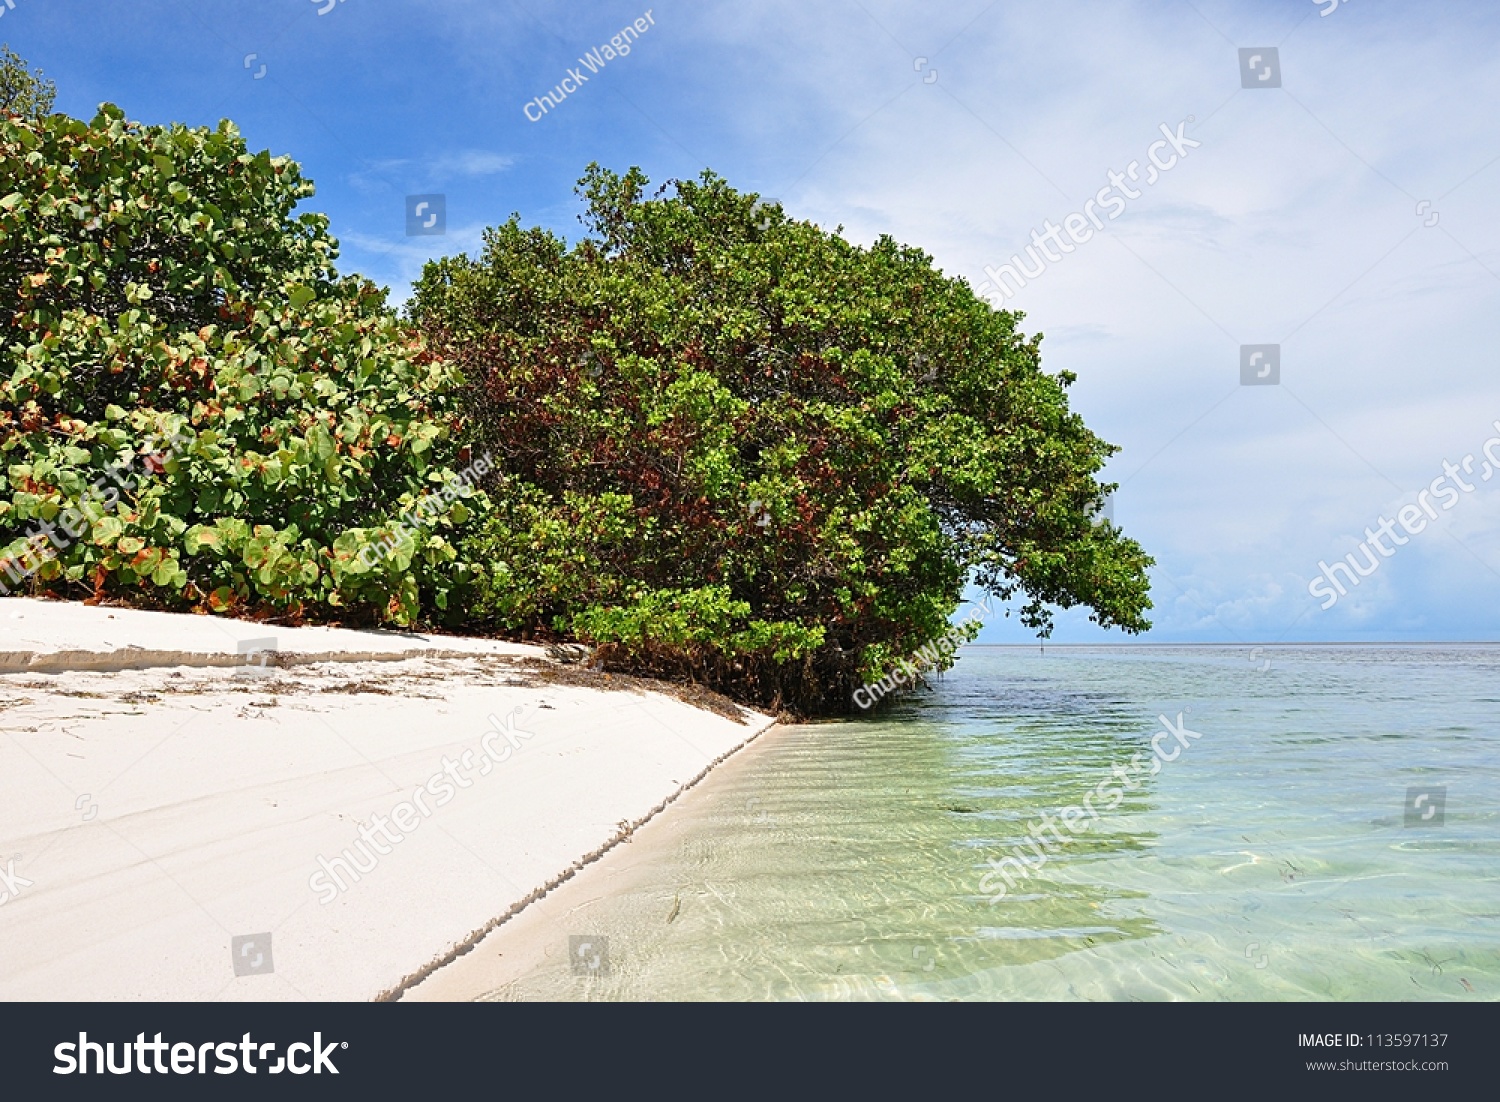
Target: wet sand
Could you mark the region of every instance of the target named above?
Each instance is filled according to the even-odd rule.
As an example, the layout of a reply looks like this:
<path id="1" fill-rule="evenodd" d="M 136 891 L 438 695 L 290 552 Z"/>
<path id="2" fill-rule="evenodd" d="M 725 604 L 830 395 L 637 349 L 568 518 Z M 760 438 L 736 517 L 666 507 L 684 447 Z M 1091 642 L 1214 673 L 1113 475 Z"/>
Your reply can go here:
<path id="1" fill-rule="evenodd" d="M 515 987 L 543 972 L 549 975 L 549 998 L 587 998 L 612 969 L 620 966 L 619 945 L 611 961 L 606 934 L 600 935 L 589 926 L 588 910 L 602 901 L 629 899 L 628 908 L 665 936 L 692 906 L 696 896 L 713 890 L 711 885 L 684 883 L 676 891 L 661 887 L 660 866 L 676 859 L 699 838 L 706 822 L 720 818 L 726 801 L 746 805 L 743 793 L 766 757 L 789 739 L 805 737 L 811 728 L 774 726 L 719 765 L 662 812 L 557 887 L 506 920 L 465 953 L 400 994 L 403 1001 L 507 1000 L 520 997 Z M 753 796 L 745 809 L 753 819 L 757 812 Z"/>

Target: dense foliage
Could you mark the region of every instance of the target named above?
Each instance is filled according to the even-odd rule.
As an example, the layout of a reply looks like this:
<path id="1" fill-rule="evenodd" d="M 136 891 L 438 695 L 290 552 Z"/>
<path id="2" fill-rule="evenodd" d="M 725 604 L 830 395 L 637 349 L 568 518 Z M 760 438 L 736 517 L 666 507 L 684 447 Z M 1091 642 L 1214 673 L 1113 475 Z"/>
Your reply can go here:
<path id="1" fill-rule="evenodd" d="M 50 113 L 55 99 L 55 85 L 44 77 L 41 70 L 32 71 L 23 60 L 6 46 L 0 46 L 0 115 L 13 114 L 28 118 L 40 118 Z"/>
<path id="2" fill-rule="evenodd" d="M 736 191 L 711 174 L 645 195 L 646 179 L 592 168 L 582 182 L 590 234 L 575 245 L 515 221 L 488 232 L 483 256 L 435 261 L 423 274 L 404 327 L 369 282 L 339 276 L 325 218 L 294 210 L 313 190 L 290 159 L 250 153 L 235 128 L 141 127 L 107 104 L 90 124 L 50 114 L 51 91 L 9 54 L 0 64 L 0 360 L 0 589 L 253 615 L 427 622 L 593 642 L 611 667 L 694 678 L 754 704 L 809 713 L 849 709 L 853 692 L 913 654 L 948 653 L 949 619 L 970 582 L 1019 607 L 1023 622 L 1048 634 L 1052 607 L 1089 606 L 1098 624 L 1145 628 L 1147 556 L 1096 512 L 1106 489 L 1095 478 L 1112 450 L 1067 409 L 1069 376 L 1042 372 L 1037 343 L 916 250 L 884 238 L 864 249 Z"/>
<path id="3" fill-rule="evenodd" d="M 0 584 L 67 595 L 124 598 L 167 607 L 288 615 L 337 607 L 345 617 L 410 621 L 425 602 L 441 610 L 468 577 L 447 535 L 469 515 L 458 494 L 422 511 L 426 528 L 395 530 L 395 520 L 449 480 L 456 420 L 451 408 L 457 377 L 403 330 L 374 285 L 335 273 L 337 249 L 322 215 L 292 212 L 313 190 L 290 159 L 250 153 L 232 124 L 198 129 L 136 125 L 107 104 L 90 124 L 62 116 L 0 118 L 0 461 L 9 493 L 0 498 Z M 126 473 L 100 482 L 111 467 Z"/>
<path id="4" fill-rule="evenodd" d="M 1111 524 L 1094 519 L 1105 490 L 1094 478 L 1114 448 L 1094 436 L 1066 406 L 1067 377 L 1042 371 L 1037 341 L 1017 332 L 1018 314 L 994 311 L 961 281 L 943 277 L 924 253 L 883 237 L 868 250 L 735 191 L 710 173 L 647 197 L 644 176 L 591 169 L 583 181 L 589 236 L 575 245 L 513 221 L 487 233 L 482 256 L 430 263 L 410 307 L 431 345 L 469 378 L 469 432 L 476 450 L 494 452 L 496 468 L 485 484 L 494 505 L 467 557 L 486 566 L 471 620 L 514 631 L 567 633 L 600 644 L 606 661 L 621 668 L 691 676 L 759 704 L 809 712 L 847 709 L 853 691 L 946 630 L 970 578 L 1003 600 L 1023 594 L 1022 621 L 1047 634 L 1052 606 L 1090 605 L 1096 623 L 1144 630 L 1149 558 Z"/>

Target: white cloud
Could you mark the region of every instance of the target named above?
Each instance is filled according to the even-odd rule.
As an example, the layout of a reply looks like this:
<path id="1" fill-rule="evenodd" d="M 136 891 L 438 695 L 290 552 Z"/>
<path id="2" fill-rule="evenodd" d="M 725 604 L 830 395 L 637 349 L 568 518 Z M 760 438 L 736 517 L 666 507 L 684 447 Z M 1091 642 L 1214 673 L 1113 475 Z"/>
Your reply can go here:
<path id="1" fill-rule="evenodd" d="M 1395 559 L 1322 618 L 1304 586 L 1319 559 L 1344 552 L 1393 501 L 1428 484 L 1446 458 L 1480 447 L 1500 409 L 1492 352 L 1500 343 L 1500 225 L 1491 208 L 1500 173 L 1500 59 L 1492 50 L 1500 18 L 1490 5 L 1456 2 L 1422 8 L 1365 0 L 1320 19 L 1316 5 L 1223 0 L 1025 5 L 860 0 L 858 4 L 657 5 L 651 37 L 544 131 L 519 119 L 520 91 L 572 61 L 614 17 L 588 15 L 585 26 L 551 16 L 543 33 L 507 9 L 450 1 L 431 10 L 453 38 L 463 80 L 500 80 L 495 41 L 526 36 L 523 79 L 497 93 L 529 166 L 553 159 L 643 165 L 656 181 L 712 167 L 737 187 L 780 198 L 787 210 L 866 244 L 883 232 L 925 249 L 945 272 L 979 283 L 1048 220 L 1060 223 L 1179 119 L 1201 144 L 1093 239 L 1051 266 L 1016 299 L 1027 331 L 1046 333 L 1044 364 L 1078 374 L 1072 402 L 1099 434 L 1125 447 L 1109 468 L 1122 481 L 1116 517 L 1159 561 L 1158 638 L 1273 638 L 1282 633 L 1470 632 L 1500 578 L 1441 534 Z M 506 155 L 477 152 L 362 167 L 366 186 L 441 191 L 443 178 L 491 176 L 512 167 Z M 1499 527 L 1493 481 L 1466 499 L 1453 531 L 1487 555 Z M 1238 387 L 1238 344 L 1282 343 L 1282 387 Z M 1283 88 L 1240 90 L 1236 46 L 1279 45 Z M 522 209 L 563 221 L 551 190 Z M 395 251 L 404 272 L 430 242 Z M 1063 629 L 1091 638 L 1072 612 Z"/>
<path id="2" fill-rule="evenodd" d="M 1440 471 L 1442 458 L 1475 450 L 1500 412 L 1500 389 L 1489 352 L 1500 340 L 1500 230 L 1487 201 L 1500 177 L 1500 123 L 1492 110 L 1500 68 L 1475 24 L 1495 19 L 1463 4 L 1416 14 L 1373 4 L 1312 25 L 1245 4 L 1201 5 L 1209 20 L 1248 46 L 1280 41 L 1285 90 L 1239 91 L 1234 48 L 1185 6 L 1120 5 L 1106 15 L 1079 3 L 996 8 L 939 52 L 970 6 L 951 7 L 929 21 L 912 7 L 866 5 L 905 45 L 907 53 L 856 9 L 775 8 L 763 18 L 786 28 L 744 63 L 767 67 L 753 102 L 724 102 L 742 171 L 721 170 L 783 200 L 789 210 L 866 242 L 883 232 L 924 247 L 944 270 L 980 284 L 984 265 L 1004 262 L 1048 219 L 1057 224 L 1156 139 L 1158 125 L 1196 116 L 1187 133 L 1203 143 L 1099 235 L 1053 265 L 1011 304 L 1027 312 L 1026 329 L 1048 332 L 1043 362 L 1079 373 L 1074 402 L 1102 435 L 1127 447 L 1110 470 L 1133 475 L 1116 504 L 1121 523 L 1161 559 L 1157 619 L 1165 635 L 1279 634 L 1305 613 L 1309 573 L 1409 487 L 1415 493 Z M 1488 567 L 1435 545 L 1391 564 L 1339 605 L 1338 629 L 1356 633 L 1421 624 L 1427 632 L 1469 616 L 1462 584 L 1431 585 L 1431 570 L 1493 593 Z M 1283 343 L 1283 388 L 1237 389 L 1238 343 Z M 722 20 L 721 41 L 755 39 L 743 11 L 702 17 Z M 926 53 L 939 79 L 924 85 L 908 58 Z M 1442 213 L 1436 227 L 1414 209 L 1424 196 Z M 1304 617 L 1297 630 L 1333 631 Z M 1482 490 L 1463 506 L 1478 518 Z M 1450 605 L 1412 609 L 1434 598 Z"/>
<path id="3" fill-rule="evenodd" d="M 361 192 L 369 193 L 393 191 L 416 192 L 439 189 L 459 180 L 480 179 L 504 173 L 514 165 L 515 157 L 484 150 L 459 150 L 444 153 L 428 159 L 386 159 L 367 162 L 349 176 L 349 184 Z"/>
<path id="4" fill-rule="evenodd" d="M 359 271 L 381 285 L 391 287 L 391 305 L 400 306 L 409 298 L 409 288 L 420 276 L 425 263 L 440 257 L 461 254 L 476 255 L 481 251 L 484 227 L 481 223 L 451 228 L 442 236 L 381 237 L 357 232 L 346 232 L 340 240 L 343 256 L 340 261 L 341 269 Z"/>

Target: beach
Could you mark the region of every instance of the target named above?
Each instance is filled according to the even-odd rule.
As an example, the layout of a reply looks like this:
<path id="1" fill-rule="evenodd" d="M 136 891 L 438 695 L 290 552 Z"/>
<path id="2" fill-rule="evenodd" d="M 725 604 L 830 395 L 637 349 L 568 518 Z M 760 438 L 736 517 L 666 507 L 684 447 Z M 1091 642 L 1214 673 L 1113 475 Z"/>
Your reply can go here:
<path id="1" fill-rule="evenodd" d="M 13 600 L 0 623 L 0 924 L 3 997 L 12 1000 L 430 1001 L 1492 999 L 1500 978 L 1494 835 L 1495 732 L 1489 701 L 1500 649 L 1484 646 L 1242 649 L 1209 647 L 967 648 L 953 671 L 877 716 L 786 726 L 708 694 L 559 663 L 536 646 L 405 633 L 280 628 L 229 620 Z M 1442 727 L 1434 731 L 1429 702 L 1447 700 Z"/>
<path id="2" fill-rule="evenodd" d="M 562 1001 L 1328 1001 L 1491 1001 L 1500 989 L 1500 890 L 1494 875 L 1500 746 L 1492 711 L 1500 648 L 1492 646 L 1273 647 L 1047 647 L 966 647 L 958 664 L 926 691 L 862 720 L 779 727 L 724 764 L 660 818 L 402 996 L 409 1000 Z"/>
<path id="3" fill-rule="evenodd" d="M 12 1000 L 366 1000 L 390 997 L 464 951 L 496 924 L 630 835 L 718 763 L 771 727 L 772 719 L 706 694 L 560 664 L 530 645 L 405 633 L 283 627 L 214 618 L 16 599 L 0 607 L 0 875 L 1 998 Z"/>
<path id="4" fill-rule="evenodd" d="M 672 934 L 698 924 L 706 917 L 703 902 L 714 891 L 707 881 L 690 875 L 672 881 L 662 875 L 669 868 L 677 876 L 682 853 L 702 850 L 716 817 L 726 805 L 734 812 L 743 812 L 750 828 L 764 831 L 774 825 L 770 813 L 742 791 L 756 783 L 756 771 L 784 740 L 800 741 L 811 735 L 812 727 L 791 728 L 775 726 L 680 798 L 669 813 L 653 819 L 595 862 L 488 933 L 466 953 L 402 991 L 401 1000 L 419 1002 L 520 999 L 531 993 L 551 1001 L 606 996 L 612 975 L 641 955 L 646 931 L 655 951 L 669 950 Z M 620 913 L 622 902 L 632 914 L 631 932 L 622 938 L 609 920 L 602 925 L 593 912 Z M 540 974 L 551 982 L 544 992 L 527 987 Z"/>

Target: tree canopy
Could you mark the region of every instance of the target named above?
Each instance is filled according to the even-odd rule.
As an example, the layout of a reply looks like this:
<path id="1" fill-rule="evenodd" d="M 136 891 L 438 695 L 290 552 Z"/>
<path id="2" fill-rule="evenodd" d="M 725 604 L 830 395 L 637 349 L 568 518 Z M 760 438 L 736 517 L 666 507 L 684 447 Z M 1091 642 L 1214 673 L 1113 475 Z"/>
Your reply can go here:
<path id="1" fill-rule="evenodd" d="M 338 276 L 326 217 L 293 209 L 314 190 L 289 158 L 250 152 L 232 123 L 210 128 L 141 126 L 107 104 L 90 124 L 59 115 L 0 118 L 0 457 L 9 499 L 0 499 L 0 584 L 65 595 L 259 615 L 316 613 L 410 622 L 424 605 L 441 610 L 468 576 L 448 536 L 468 517 L 465 502 L 443 497 L 416 531 L 398 529 L 398 520 L 450 482 L 456 450 L 455 375 L 400 325 L 381 291 L 363 279 Z M 124 465 L 111 494 L 100 496 L 99 475 Z"/>
<path id="2" fill-rule="evenodd" d="M 1024 623 L 1048 635 L 1053 607 L 1089 606 L 1094 622 L 1135 632 L 1146 628 L 1148 555 L 1097 512 L 1108 486 L 1095 478 L 1115 448 L 1095 436 L 1067 406 L 1070 375 L 1044 372 L 1038 342 L 1017 330 L 1022 314 L 993 310 L 961 280 L 943 276 L 924 252 L 883 237 L 866 249 L 734 189 L 712 173 L 646 193 L 650 182 L 636 168 L 622 175 L 592 165 L 579 186 L 588 205 L 585 237 L 575 244 L 512 220 L 485 233 L 483 254 L 428 264 L 409 309 L 433 349 L 464 372 L 469 439 L 497 459 L 486 488 L 494 506 L 468 559 L 480 564 L 482 590 L 469 615 L 502 629 L 567 633 L 600 644 L 607 661 L 623 668 L 688 675 L 760 704 L 809 712 L 847 710 L 853 691 L 946 630 L 969 583 L 1010 602 Z"/>
<path id="3" fill-rule="evenodd" d="M 35 119 L 50 113 L 55 99 L 55 84 L 44 78 L 41 70 L 32 71 L 23 59 L 10 50 L 7 45 L 0 45 L 0 115 L 9 114 Z"/>
<path id="4" fill-rule="evenodd" d="M 314 191 L 290 158 L 250 152 L 236 129 L 136 125 L 109 104 L 89 123 L 50 113 L 51 86 L 13 95 L 27 108 L 0 115 L 0 471 L 0 588 L 246 615 L 415 623 L 592 643 L 608 668 L 694 679 L 749 703 L 806 714 L 851 710 L 855 692 L 914 655 L 943 669 L 952 613 L 975 584 L 1045 636 L 1055 608 L 1086 606 L 1097 624 L 1145 630 L 1150 558 L 1098 511 L 1109 489 L 1097 476 L 1114 450 L 1068 408 L 1069 375 L 1042 370 L 1039 342 L 916 249 L 884 237 L 863 248 L 708 174 L 648 191 L 644 174 L 591 167 L 580 182 L 586 232 L 576 243 L 512 220 L 486 232 L 482 254 L 429 263 L 402 320 L 369 281 L 340 275 L 326 217 L 297 209 Z"/>

